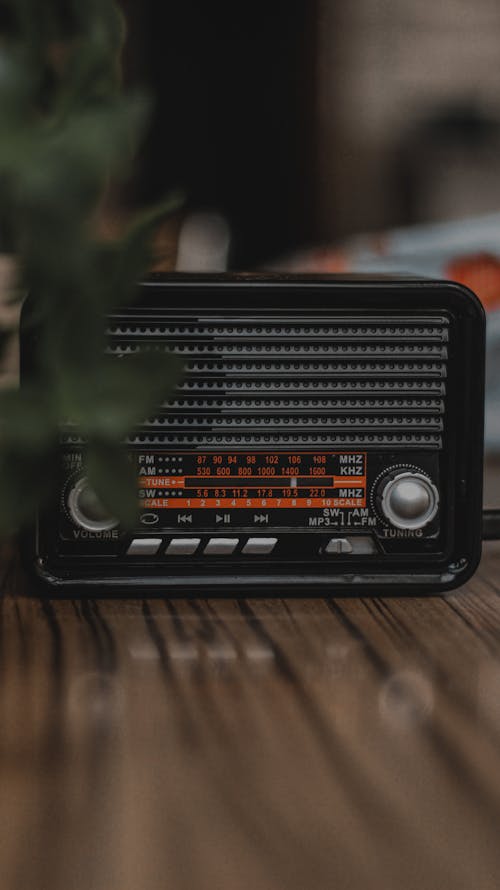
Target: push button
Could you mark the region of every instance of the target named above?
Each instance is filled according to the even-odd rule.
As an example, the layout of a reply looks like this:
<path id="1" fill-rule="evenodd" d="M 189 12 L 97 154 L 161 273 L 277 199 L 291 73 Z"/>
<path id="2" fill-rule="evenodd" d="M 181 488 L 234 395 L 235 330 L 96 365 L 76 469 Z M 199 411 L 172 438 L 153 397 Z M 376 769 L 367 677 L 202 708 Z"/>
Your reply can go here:
<path id="1" fill-rule="evenodd" d="M 354 535 L 348 538 L 332 538 L 325 547 L 324 552 L 329 555 L 334 555 L 339 554 L 356 556 L 377 554 L 377 548 L 371 536 L 367 535 Z"/>
<path id="2" fill-rule="evenodd" d="M 342 538 L 332 538 L 330 540 L 325 548 L 325 552 L 328 554 L 348 554 L 352 552 L 352 545 L 348 539 Z"/>
<path id="3" fill-rule="evenodd" d="M 273 537 L 250 537 L 245 544 L 242 551 L 243 554 L 265 555 L 272 552 L 277 542 L 277 538 Z"/>
<path id="4" fill-rule="evenodd" d="M 127 551 L 127 555 L 138 556 L 146 556 L 155 555 L 158 551 L 162 543 L 162 538 L 138 538 L 132 540 Z"/>
<path id="5" fill-rule="evenodd" d="M 352 545 L 352 555 L 369 555 L 376 554 L 378 551 L 375 543 L 372 537 L 368 535 L 358 535 L 350 537 L 350 541 Z"/>
<path id="6" fill-rule="evenodd" d="M 239 542 L 239 538 L 211 538 L 208 542 L 204 550 L 204 554 L 209 555 L 228 555 L 233 553 Z"/>
<path id="7" fill-rule="evenodd" d="M 166 551 L 166 555 L 193 555 L 199 547 L 201 539 L 199 538 L 173 538 L 169 544 Z"/>

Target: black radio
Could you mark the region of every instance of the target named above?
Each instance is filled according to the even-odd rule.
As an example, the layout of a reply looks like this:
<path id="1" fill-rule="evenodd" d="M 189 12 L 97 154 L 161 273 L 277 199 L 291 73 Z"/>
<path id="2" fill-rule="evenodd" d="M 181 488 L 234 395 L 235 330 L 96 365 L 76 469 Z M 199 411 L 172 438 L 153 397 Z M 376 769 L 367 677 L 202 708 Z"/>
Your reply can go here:
<path id="1" fill-rule="evenodd" d="M 174 277 L 142 283 L 135 303 L 108 318 L 108 350 L 115 355 L 158 346 L 181 355 L 185 368 L 173 395 L 128 438 L 127 445 L 137 476 L 139 508 L 136 530 L 124 531 L 101 507 L 82 473 L 82 447 L 75 436 L 61 434 L 61 489 L 53 510 L 39 517 L 32 543 L 32 561 L 38 576 L 57 591 L 159 591 L 174 595 L 192 591 L 234 595 L 240 592 L 322 594 L 329 593 L 446 591 L 466 581 L 479 561 L 481 537 L 483 417 L 484 313 L 475 295 L 456 284 L 415 278 L 244 276 Z"/>

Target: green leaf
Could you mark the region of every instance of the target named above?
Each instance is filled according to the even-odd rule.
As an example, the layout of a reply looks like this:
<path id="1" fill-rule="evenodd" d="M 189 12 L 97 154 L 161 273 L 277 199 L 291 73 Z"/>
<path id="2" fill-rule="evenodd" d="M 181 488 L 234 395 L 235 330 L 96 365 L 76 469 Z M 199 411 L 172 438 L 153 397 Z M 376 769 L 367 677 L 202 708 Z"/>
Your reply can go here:
<path id="1" fill-rule="evenodd" d="M 31 385 L 19 390 L 8 389 L 0 393 L 0 448 L 10 453 L 18 451 L 27 456 L 46 452 L 52 448 L 57 435 L 57 423 L 53 404 L 49 394 L 43 386 Z"/>
<path id="2" fill-rule="evenodd" d="M 115 444 L 105 444 L 101 442 L 89 445 L 86 455 L 85 468 L 87 477 L 91 486 L 104 506 L 109 510 L 110 514 L 118 519 L 125 527 L 132 528 L 136 523 L 138 508 L 138 503 L 136 472 L 127 454 L 123 448 Z"/>
<path id="3" fill-rule="evenodd" d="M 0 393 L 0 533 L 11 532 L 34 516 L 34 510 L 56 490 L 56 460 L 57 441 L 55 436 L 56 426 L 47 394 L 41 387 L 31 387 L 18 391 L 11 390 Z"/>
<path id="4" fill-rule="evenodd" d="M 143 422 L 159 403 L 168 396 L 181 373 L 182 365 L 176 356 L 161 352 L 152 352 L 121 358 L 104 357 L 94 368 L 90 368 L 85 376 L 79 375 L 66 382 L 66 388 L 63 394 L 63 408 L 65 415 L 71 417 L 85 436 L 94 441 L 108 443 L 120 441 L 130 433 L 133 427 Z"/>
<path id="5" fill-rule="evenodd" d="M 125 25 L 123 15 L 117 3 L 112 0 L 85 0 L 85 4 L 78 0 L 72 0 L 72 8 L 75 24 L 75 29 L 79 38 L 66 70 L 66 80 L 61 95 L 61 106 L 65 111 L 70 110 L 81 103 L 82 96 L 94 98 L 111 94 L 119 89 L 121 77 L 119 59 L 125 38 Z"/>
<path id="6" fill-rule="evenodd" d="M 31 291 L 31 308 L 25 317 L 30 326 L 37 367 L 35 382 L 19 391 L 0 392 L 0 528 L 11 528 L 30 513 L 37 502 L 57 490 L 56 474 L 60 422 L 68 417 L 77 422 L 88 441 L 88 472 L 99 496 L 112 512 L 129 524 L 135 514 L 137 495 L 130 465 L 121 442 L 169 393 L 182 364 L 161 348 L 121 359 L 104 356 L 106 315 L 132 297 L 136 284 L 148 267 L 154 230 L 160 221 L 182 203 L 178 194 L 141 214 L 122 240 L 114 244 L 96 240 L 94 232 L 96 210 L 111 178 L 125 175 L 149 114 L 149 101 L 141 94 L 124 94 L 120 83 L 120 54 L 124 39 L 123 16 L 114 0 L 5 0 L 15 22 L 0 44 L 0 224 L 2 237 L 15 255 L 19 271 L 11 299 Z M 0 354 L 10 335 L 0 330 Z"/>
<path id="7" fill-rule="evenodd" d="M 52 498 L 57 488 L 56 451 L 35 451 L 31 450 L 27 453 L 19 449 L 9 449 L 2 445 L 0 452 L 0 534 L 11 534 L 20 527 L 33 521 L 38 507 Z"/>

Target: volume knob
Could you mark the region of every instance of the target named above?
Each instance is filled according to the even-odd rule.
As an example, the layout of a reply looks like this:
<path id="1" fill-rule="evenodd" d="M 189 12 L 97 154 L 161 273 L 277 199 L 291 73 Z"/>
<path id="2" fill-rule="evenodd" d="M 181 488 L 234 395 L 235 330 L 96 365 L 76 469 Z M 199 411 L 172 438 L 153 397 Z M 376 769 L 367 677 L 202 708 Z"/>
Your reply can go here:
<path id="1" fill-rule="evenodd" d="M 67 500 L 68 510 L 75 524 L 88 531 L 99 532 L 111 530 L 118 525 L 118 520 L 112 517 L 100 501 L 86 478 L 80 478 L 70 490 Z"/>
<path id="2" fill-rule="evenodd" d="M 405 471 L 384 478 L 380 486 L 378 500 L 381 511 L 387 520 L 396 528 L 414 530 L 421 529 L 435 517 L 439 504 L 439 494 L 437 488 L 428 477 L 417 472 Z"/>

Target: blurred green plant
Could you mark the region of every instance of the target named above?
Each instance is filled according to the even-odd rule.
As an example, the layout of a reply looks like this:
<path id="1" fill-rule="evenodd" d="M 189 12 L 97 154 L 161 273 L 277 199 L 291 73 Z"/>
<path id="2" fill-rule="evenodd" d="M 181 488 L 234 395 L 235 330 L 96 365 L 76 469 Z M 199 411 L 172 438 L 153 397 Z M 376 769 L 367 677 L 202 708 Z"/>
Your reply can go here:
<path id="1" fill-rule="evenodd" d="M 114 0 L 9 0 L 0 4 L 0 250 L 14 255 L 17 275 L 10 299 L 21 301 L 26 293 L 32 294 L 30 324 L 36 325 L 39 374 L 26 388 L 0 393 L 0 529 L 10 532 L 31 516 L 36 505 L 54 491 L 59 420 L 70 416 L 86 441 L 87 474 L 105 506 L 125 523 L 133 522 L 136 499 L 131 467 L 119 442 L 167 393 L 178 370 L 166 354 L 148 353 L 117 361 L 105 356 L 105 313 L 132 298 L 135 284 L 147 269 L 153 228 L 179 201 L 175 198 L 148 211 L 136 220 L 121 239 L 113 242 L 96 237 L 96 213 L 111 178 L 126 176 L 146 120 L 149 106 L 143 95 L 125 93 L 121 86 L 120 59 L 124 37 L 123 18 Z M 8 328 L 1 331 L 0 346 L 4 349 L 12 333 Z"/>

